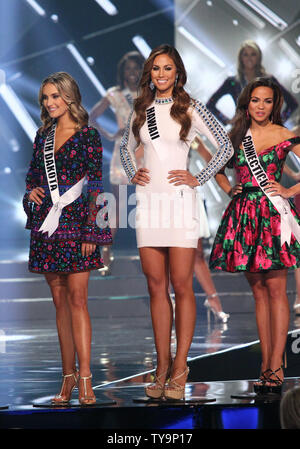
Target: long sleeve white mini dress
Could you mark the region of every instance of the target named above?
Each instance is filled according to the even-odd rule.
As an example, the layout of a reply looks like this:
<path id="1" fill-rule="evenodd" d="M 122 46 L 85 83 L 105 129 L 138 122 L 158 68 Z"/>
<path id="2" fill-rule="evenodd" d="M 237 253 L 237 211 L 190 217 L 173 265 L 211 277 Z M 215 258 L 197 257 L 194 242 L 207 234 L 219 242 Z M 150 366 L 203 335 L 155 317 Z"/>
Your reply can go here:
<path id="1" fill-rule="evenodd" d="M 173 103 L 171 99 L 155 99 L 146 111 L 146 120 L 140 130 L 140 138 L 144 148 L 144 162 L 143 167 L 149 169 L 150 182 L 144 186 L 136 185 L 136 234 L 138 247 L 175 247 L 196 248 L 199 236 L 199 216 L 197 196 L 197 190 L 185 185 L 176 186 L 168 181 L 169 171 L 174 170 L 187 170 L 189 146 L 197 134 L 204 135 L 213 143 L 217 150 L 210 162 L 202 171 L 195 175 L 201 186 L 218 172 L 233 155 L 233 148 L 225 130 L 204 105 L 197 101 L 192 100 L 189 109 L 192 123 L 186 141 L 180 140 L 180 133 L 181 125 L 171 117 L 170 112 Z M 121 161 L 130 182 L 137 171 L 134 154 L 138 146 L 132 131 L 132 125 L 135 118 L 135 112 L 133 111 L 130 118 L 121 143 L 120 152 Z"/>

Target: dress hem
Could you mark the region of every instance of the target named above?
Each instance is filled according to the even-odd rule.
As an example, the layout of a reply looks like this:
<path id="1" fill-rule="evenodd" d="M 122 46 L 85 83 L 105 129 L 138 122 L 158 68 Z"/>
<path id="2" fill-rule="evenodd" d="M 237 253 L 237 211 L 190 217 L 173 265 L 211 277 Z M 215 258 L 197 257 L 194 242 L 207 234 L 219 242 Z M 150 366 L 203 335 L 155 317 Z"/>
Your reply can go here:
<path id="1" fill-rule="evenodd" d="M 77 273 L 86 272 L 90 271 L 97 270 L 101 269 L 105 267 L 105 265 L 104 265 L 97 267 L 93 268 L 85 269 L 87 270 L 70 271 L 64 272 L 56 270 L 57 271 L 37 271 L 31 270 L 29 269 L 28 271 L 35 274 L 47 274 L 51 273 L 64 274 L 64 275 Z"/>

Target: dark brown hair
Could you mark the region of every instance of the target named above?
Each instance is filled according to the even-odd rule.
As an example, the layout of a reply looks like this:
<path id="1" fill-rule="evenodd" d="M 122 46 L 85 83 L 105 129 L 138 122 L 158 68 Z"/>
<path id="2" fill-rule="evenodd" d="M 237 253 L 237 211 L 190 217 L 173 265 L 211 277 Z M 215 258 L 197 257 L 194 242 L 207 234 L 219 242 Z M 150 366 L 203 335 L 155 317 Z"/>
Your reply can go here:
<path id="1" fill-rule="evenodd" d="M 181 125 L 180 135 L 180 139 L 185 141 L 191 126 L 191 116 L 187 113 L 190 103 L 190 97 L 183 87 L 185 85 L 187 78 L 185 68 L 182 60 L 178 52 L 174 47 L 167 44 L 163 44 L 152 50 L 149 57 L 145 62 L 139 86 L 139 95 L 134 103 L 134 108 L 136 115 L 132 128 L 134 136 L 139 143 L 140 141 L 139 132 L 146 119 L 146 110 L 154 100 L 155 96 L 155 90 L 151 90 L 150 86 L 151 78 L 151 72 L 154 60 L 158 56 L 164 54 L 168 55 L 173 61 L 176 67 L 177 75 L 177 82 L 175 83 L 172 95 L 174 101 L 170 111 L 171 117 Z"/>
<path id="2" fill-rule="evenodd" d="M 273 91 L 273 108 L 269 119 L 274 123 L 282 126 L 281 109 L 283 102 L 283 96 L 280 88 L 271 78 L 265 77 L 261 77 L 253 79 L 242 91 L 237 102 L 236 114 L 233 120 L 233 126 L 229 134 L 229 136 L 235 149 L 239 147 L 251 123 L 251 117 L 247 113 L 248 108 L 253 90 L 258 87 L 270 87 Z"/>
<path id="3" fill-rule="evenodd" d="M 117 78 L 118 84 L 122 90 L 123 89 L 125 88 L 125 79 L 124 75 L 125 67 L 127 61 L 134 61 L 139 67 L 142 72 L 142 70 L 145 59 L 139 52 L 135 51 L 131 51 L 131 52 L 126 53 L 121 59 L 118 64 L 117 73 Z"/>

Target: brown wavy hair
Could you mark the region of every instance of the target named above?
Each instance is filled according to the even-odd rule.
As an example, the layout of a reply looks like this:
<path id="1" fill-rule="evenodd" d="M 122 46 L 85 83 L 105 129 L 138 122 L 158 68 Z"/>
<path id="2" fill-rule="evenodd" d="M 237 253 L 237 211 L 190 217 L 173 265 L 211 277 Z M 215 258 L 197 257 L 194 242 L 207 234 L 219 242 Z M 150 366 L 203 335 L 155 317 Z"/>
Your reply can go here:
<path id="1" fill-rule="evenodd" d="M 275 124 L 283 126 L 281 116 L 281 110 L 283 102 L 283 95 L 279 86 L 269 77 L 259 77 L 251 81 L 242 91 L 238 99 L 237 104 L 236 113 L 233 120 L 233 126 L 229 133 L 229 136 L 235 149 L 239 147 L 251 123 L 251 119 L 249 115 L 247 118 L 247 112 L 253 90 L 258 87 L 270 87 L 273 91 L 273 108 L 269 119 Z"/>
<path id="2" fill-rule="evenodd" d="M 77 125 L 78 130 L 88 125 L 89 115 L 81 103 L 81 94 L 78 86 L 76 82 L 72 77 L 72 76 L 65 72 L 57 72 L 44 79 L 41 85 L 38 98 L 41 112 L 40 116 L 43 124 L 39 131 L 42 132 L 47 131 L 51 127 L 55 120 L 50 117 L 43 103 L 43 89 L 46 84 L 54 84 L 62 98 L 68 106 L 70 115 L 72 119 Z"/>
<path id="3" fill-rule="evenodd" d="M 155 58 L 160 55 L 165 54 L 169 56 L 173 61 L 176 67 L 177 75 L 177 82 L 174 86 L 172 95 L 174 100 L 170 112 L 172 118 L 181 125 L 180 135 L 180 139 L 185 141 L 191 126 L 191 118 L 188 112 L 191 99 L 187 92 L 185 91 L 183 86 L 185 85 L 187 79 L 186 72 L 183 62 L 178 52 L 174 47 L 167 44 L 163 44 L 153 49 L 148 58 L 144 64 L 143 71 L 139 85 L 139 94 L 134 103 L 134 108 L 136 115 L 132 128 L 135 137 L 138 143 L 140 142 L 140 137 L 139 132 L 146 119 L 146 110 L 154 100 L 155 96 L 155 89 L 151 90 L 150 86 L 151 78 L 151 72 Z"/>

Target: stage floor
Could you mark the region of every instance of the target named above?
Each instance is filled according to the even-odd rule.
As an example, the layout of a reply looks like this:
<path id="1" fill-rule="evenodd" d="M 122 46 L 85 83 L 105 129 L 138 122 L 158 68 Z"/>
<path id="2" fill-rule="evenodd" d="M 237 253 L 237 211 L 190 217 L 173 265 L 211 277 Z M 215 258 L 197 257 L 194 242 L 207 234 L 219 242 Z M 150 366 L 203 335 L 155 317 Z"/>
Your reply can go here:
<path id="1" fill-rule="evenodd" d="M 144 383 L 150 381 L 150 375 L 155 365 L 155 355 L 147 292 L 137 254 L 116 254 L 111 273 L 104 277 L 98 271 L 92 274 L 89 296 L 93 331 L 91 363 L 95 393 L 99 401 L 114 401 L 102 407 L 100 413 L 106 413 L 110 410 L 132 409 L 149 408 L 149 404 L 142 401 Z M 3 256 L 0 265 L 0 405 L 7 405 L 9 412 L 28 411 L 40 414 L 40 406 L 46 404 L 59 391 L 61 382 L 61 368 L 54 309 L 44 277 L 28 273 L 24 254 L 19 253 L 13 257 Z M 251 379 L 255 379 L 259 372 L 259 355 L 257 349 L 257 335 L 252 296 L 243 278 L 238 275 L 233 283 L 230 275 L 214 273 L 214 279 L 221 297 L 224 310 L 231 314 L 227 324 L 216 323 L 213 318 L 209 321 L 203 303 L 205 296 L 195 280 L 197 303 L 197 321 L 195 333 L 189 356 L 189 362 L 191 371 L 186 396 L 206 396 L 215 398 L 212 403 L 206 403 L 206 407 L 216 407 L 220 405 L 254 405 L 257 401 L 239 400 L 230 397 L 234 392 L 251 391 Z M 240 352 L 248 351 L 245 373 L 226 360 L 227 356 L 233 357 Z M 291 313 L 290 332 L 295 337 L 300 326 L 300 318 Z M 295 294 L 294 278 L 292 272 L 289 276 L 288 294 L 292 305 Z M 285 388 L 289 388 L 298 384 L 297 371 L 291 372 Z M 4 419 L 4 411 L 0 411 L 0 428 L 8 424 Z M 189 426 L 182 417 L 178 421 L 183 426 Z M 173 335 L 173 349 L 175 352 L 175 335 Z M 76 390 L 73 405 L 76 409 Z M 191 422 L 196 423 L 194 414 Z M 213 369 L 212 362 L 218 367 Z"/>

